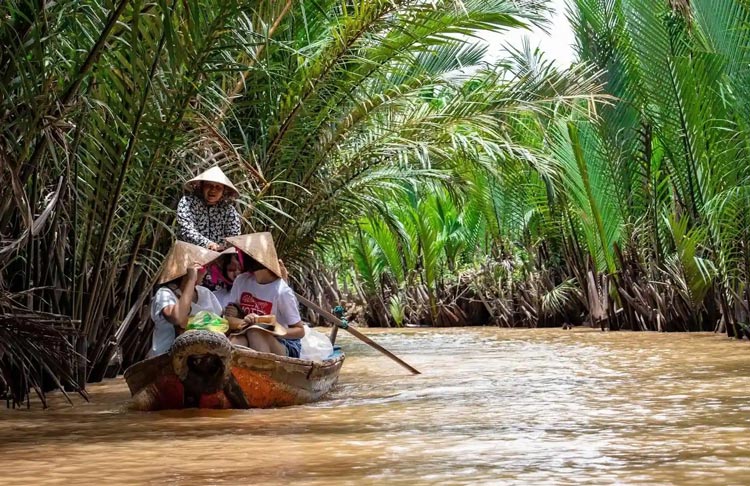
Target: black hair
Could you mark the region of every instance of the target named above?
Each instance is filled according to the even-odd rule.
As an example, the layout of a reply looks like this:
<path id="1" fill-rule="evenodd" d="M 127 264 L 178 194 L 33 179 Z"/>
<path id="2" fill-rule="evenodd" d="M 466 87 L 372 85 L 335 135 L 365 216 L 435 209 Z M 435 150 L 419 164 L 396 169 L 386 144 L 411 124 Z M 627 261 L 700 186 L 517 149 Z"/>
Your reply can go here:
<path id="1" fill-rule="evenodd" d="M 251 257 L 249 257 L 246 263 L 247 267 L 247 271 L 252 272 L 258 271 L 261 270 L 266 269 L 266 267 L 256 260 Z"/>
<path id="2" fill-rule="evenodd" d="M 248 255 L 247 253 L 241 251 L 237 253 L 240 257 L 240 263 L 242 271 L 247 272 L 254 272 L 259 270 L 268 269 L 255 259 Z"/>
<path id="3" fill-rule="evenodd" d="M 227 270 L 230 264 L 233 257 L 237 257 L 239 262 L 239 255 L 235 254 L 226 254 L 221 257 L 218 264 L 220 271 L 224 278 L 228 279 Z"/>
<path id="4" fill-rule="evenodd" d="M 183 276 L 177 277 L 169 281 L 159 284 L 155 285 L 152 289 L 152 295 L 155 295 L 158 290 L 163 287 L 167 287 L 174 292 L 174 291 L 179 290 L 181 286 L 182 280 L 185 276 L 184 274 Z"/>

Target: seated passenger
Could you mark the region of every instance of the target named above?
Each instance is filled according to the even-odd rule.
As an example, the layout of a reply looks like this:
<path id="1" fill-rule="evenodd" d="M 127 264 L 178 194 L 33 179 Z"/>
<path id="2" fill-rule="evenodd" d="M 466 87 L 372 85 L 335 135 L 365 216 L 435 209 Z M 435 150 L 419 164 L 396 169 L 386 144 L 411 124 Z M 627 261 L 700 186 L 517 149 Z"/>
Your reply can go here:
<path id="1" fill-rule="evenodd" d="M 215 251 L 222 251 L 225 247 L 225 237 L 239 235 L 241 230 L 240 217 L 232 202 L 240 193 L 219 167 L 215 166 L 192 179 L 185 184 L 186 195 L 180 200 L 177 210 L 178 239 L 196 245 Z"/>
<path id="2" fill-rule="evenodd" d="M 228 238 L 228 242 L 236 247 L 239 253 L 241 266 L 244 271 L 235 279 L 225 313 L 231 329 L 236 332 L 229 336 L 233 343 L 250 347 L 258 351 L 299 358 L 301 346 L 300 339 L 304 337 L 305 331 L 300 317 L 297 300 L 293 291 L 282 278 L 285 274 L 278 259 L 271 234 L 264 232 Z M 267 322 L 262 316 L 275 316 L 275 326 L 271 326 L 266 329 L 252 325 Z M 237 313 L 237 307 L 242 311 Z"/>
<path id="3" fill-rule="evenodd" d="M 154 323 L 151 349 L 148 355 L 153 356 L 167 352 L 178 334 L 186 328 L 189 317 L 206 310 L 221 316 L 222 308 L 212 292 L 198 284 L 206 274 L 203 266 L 218 257 L 217 253 L 188 243 L 176 241 L 166 259 L 151 306 L 151 317 Z"/>
<path id="4" fill-rule="evenodd" d="M 211 280 L 216 283 L 216 288 L 213 292 L 223 309 L 229 302 L 229 296 L 235 279 L 240 272 L 240 268 L 238 256 L 234 248 L 225 251 L 214 264 L 209 266 L 209 270 L 215 274 L 211 276 Z"/>

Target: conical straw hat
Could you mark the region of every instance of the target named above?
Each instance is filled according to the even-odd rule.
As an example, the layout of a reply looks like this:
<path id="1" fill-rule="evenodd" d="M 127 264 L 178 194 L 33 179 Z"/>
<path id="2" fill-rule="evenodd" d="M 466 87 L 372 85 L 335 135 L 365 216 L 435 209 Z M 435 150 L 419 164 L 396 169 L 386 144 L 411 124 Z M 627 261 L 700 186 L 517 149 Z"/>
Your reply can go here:
<path id="1" fill-rule="evenodd" d="M 235 247 L 231 246 L 227 248 L 220 253 L 221 256 L 228 255 L 237 254 L 237 251 Z"/>
<path id="2" fill-rule="evenodd" d="M 228 237 L 226 238 L 227 242 L 254 259 L 273 273 L 278 277 L 282 276 L 275 247 L 272 236 L 270 232 L 257 233 Z"/>
<path id="3" fill-rule="evenodd" d="M 162 284 L 183 276 L 187 273 L 188 268 L 194 263 L 205 265 L 217 258 L 220 254 L 202 247 L 181 241 L 176 241 L 167 256 L 157 284 Z"/>
<path id="4" fill-rule="evenodd" d="M 228 177 L 223 172 L 218 166 L 215 166 L 203 172 L 187 182 L 184 187 L 186 191 L 192 191 L 196 190 L 200 182 L 212 182 L 224 185 L 229 191 L 226 197 L 235 198 L 239 196 L 239 192 Z"/>
<path id="5" fill-rule="evenodd" d="M 230 246 L 224 250 L 220 252 L 214 252 L 216 255 L 214 259 L 207 263 L 219 263 L 221 258 L 227 255 L 232 255 L 237 254 L 237 250 L 234 246 Z"/>

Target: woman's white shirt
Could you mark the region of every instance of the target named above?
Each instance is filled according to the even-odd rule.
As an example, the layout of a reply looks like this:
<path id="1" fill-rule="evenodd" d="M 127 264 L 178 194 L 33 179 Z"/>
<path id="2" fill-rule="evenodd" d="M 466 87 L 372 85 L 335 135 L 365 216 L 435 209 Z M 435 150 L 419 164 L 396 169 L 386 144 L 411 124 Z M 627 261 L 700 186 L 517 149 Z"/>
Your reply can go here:
<path id="1" fill-rule="evenodd" d="M 148 356 L 155 356 L 167 352 L 176 338 L 175 326 L 164 317 L 163 310 L 168 306 L 177 304 L 178 298 L 176 294 L 169 288 L 165 286 L 158 289 L 152 301 L 151 310 L 151 317 L 154 322 L 154 329 L 152 337 L 152 346 Z M 214 294 L 207 288 L 200 286 L 196 286 L 197 300 L 192 303 L 189 315 L 192 316 L 201 311 L 206 311 L 221 315 L 223 308 Z"/>
<path id="2" fill-rule="evenodd" d="M 213 293 L 216 297 L 223 310 L 231 301 L 230 299 L 231 295 L 230 291 L 224 287 L 218 287 Z"/>

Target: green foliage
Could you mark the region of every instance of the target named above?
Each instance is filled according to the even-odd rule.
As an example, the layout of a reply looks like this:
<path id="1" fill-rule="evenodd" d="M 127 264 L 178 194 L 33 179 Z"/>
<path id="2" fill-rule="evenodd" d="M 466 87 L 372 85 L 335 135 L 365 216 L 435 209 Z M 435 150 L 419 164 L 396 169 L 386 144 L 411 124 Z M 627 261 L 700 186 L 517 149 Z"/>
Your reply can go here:
<path id="1" fill-rule="evenodd" d="M 224 96 L 220 86 L 237 77 L 235 58 L 255 49 L 255 44 L 232 42 L 237 33 L 253 31 L 278 15 L 280 11 L 255 1 L 192 1 L 44 2 L 13 0 L 0 5 L 2 49 L 0 53 L 0 171 L 8 182 L 0 187 L 0 218 L 2 230 L 0 249 L 0 290 L 21 296 L 23 312 L 33 315 L 54 315 L 72 322 L 79 342 L 87 342 L 88 374 L 77 379 L 101 379 L 117 344 L 121 344 L 131 323 L 147 318 L 143 310 L 163 254 L 171 243 L 172 209 L 181 191 L 181 181 L 211 163 L 220 162 L 235 176 L 254 169 L 220 134 L 204 129 L 205 117 Z M 59 354 L 36 351 L 38 370 L 16 363 L 3 368 L 3 376 L 27 381 L 29 372 L 71 376 L 69 370 L 45 360 Z M 254 190 L 255 181 L 239 180 L 241 187 Z M 128 334 L 136 342 L 142 341 L 137 332 Z M 259 210 L 252 217 L 263 218 Z"/>
<path id="2" fill-rule="evenodd" d="M 497 323 L 521 319 L 532 325 L 584 302 L 590 311 L 603 300 L 610 320 L 625 314 L 643 324 L 672 311 L 666 303 L 675 294 L 694 312 L 739 328 L 750 282 L 750 165 L 748 161 L 750 98 L 750 9 L 745 1 L 573 0 L 568 13 L 575 32 L 579 63 L 561 70 L 525 42 L 494 65 L 483 64 L 482 32 L 541 25 L 547 8 L 544 0 L 337 1 L 149 0 L 46 2 L 8 0 L 0 6 L 0 174 L 0 289 L 11 296 L 13 312 L 60 316 L 51 326 L 67 324 L 65 339 L 88 343 L 89 379 L 101 378 L 118 344 L 140 359 L 145 338 L 137 333 L 162 256 L 172 241 L 173 210 L 185 179 L 208 166 L 219 162 L 243 191 L 239 202 L 247 231 L 273 229 L 279 251 L 302 283 L 314 282 L 309 291 L 333 293 L 342 282 L 386 321 L 452 323 L 464 321 L 464 309 L 479 302 Z M 55 360 L 55 376 L 72 375 Z M 347 275 L 327 275 L 324 263 Z M 17 372 L 5 359 L 3 376 Z M 487 295 L 471 281 L 487 282 Z M 43 358 L 33 366 L 53 369 Z"/>
<path id="3" fill-rule="evenodd" d="M 750 10 L 744 1 L 655 2 L 644 0 L 575 0 L 568 9 L 580 62 L 567 71 L 559 71 L 526 44 L 509 50 L 509 57 L 494 68 L 442 89 L 445 106 L 472 101 L 461 109 L 477 121 L 453 131 L 451 164 L 439 166 L 451 173 L 446 192 L 428 185 L 417 191 L 419 202 L 408 204 L 412 216 L 405 218 L 401 196 L 385 196 L 379 213 L 409 223 L 418 245 L 403 246 L 419 254 L 406 257 L 419 262 L 417 269 L 428 290 L 429 304 L 450 302 L 452 290 L 442 284 L 448 275 L 489 271 L 482 266 L 488 258 L 503 262 L 512 254 L 525 262 L 513 272 L 533 286 L 545 268 L 554 272 L 553 286 L 543 284 L 535 298 L 529 293 L 527 317 L 552 312 L 561 315 L 579 294 L 590 310 L 606 301 L 596 319 L 641 319 L 644 327 L 662 329 L 669 319 L 697 322 L 740 322 L 746 318 L 747 286 L 750 270 L 748 129 Z M 622 296 L 607 281 L 622 286 Z M 478 123 L 484 117 L 495 125 Z M 595 95 L 601 85 L 605 95 Z"/>
<path id="4" fill-rule="evenodd" d="M 391 316 L 398 327 L 403 326 L 405 317 L 405 305 L 402 298 L 399 294 L 395 294 L 390 297 L 389 302 L 388 308 Z"/>

